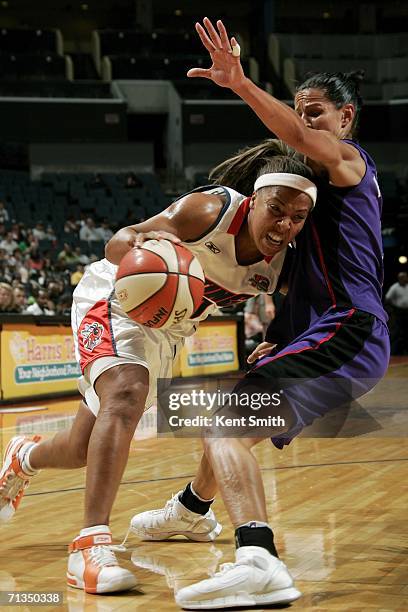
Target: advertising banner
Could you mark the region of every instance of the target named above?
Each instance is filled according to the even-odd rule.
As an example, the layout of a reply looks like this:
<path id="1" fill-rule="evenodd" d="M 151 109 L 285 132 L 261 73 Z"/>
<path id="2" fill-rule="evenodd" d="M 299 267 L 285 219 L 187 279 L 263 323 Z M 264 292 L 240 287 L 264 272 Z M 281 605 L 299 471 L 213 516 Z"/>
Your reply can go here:
<path id="1" fill-rule="evenodd" d="M 13 325 L 4 324 L 1 333 L 1 379 L 2 399 L 7 399 L 23 397 L 32 397 L 49 393 L 71 391 L 76 389 L 76 381 L 81 372 L 75 360 L 74 347 L 71 328 L 66 326 L 57 326 Z"/>
<path id="2" fill-rule="evenodd" d="M 198 330 L 194 335 L 187 338 L 180 357 L 180 361 L 181 377 L 213 374 L 234 371 L 239 369 L 237 337 L 237 321 L 226 321 L 221 319 L 220 321 L 212 321 L 201 324 Z"/>

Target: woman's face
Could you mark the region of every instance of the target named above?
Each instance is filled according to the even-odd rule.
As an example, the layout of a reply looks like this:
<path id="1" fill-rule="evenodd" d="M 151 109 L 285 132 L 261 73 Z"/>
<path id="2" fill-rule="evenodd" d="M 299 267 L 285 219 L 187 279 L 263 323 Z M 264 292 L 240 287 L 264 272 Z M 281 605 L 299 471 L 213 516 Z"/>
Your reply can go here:
<path id="1" fill-rule="evenodd" d="M 248 216 L 248 222 L 249 232 L 257 248 L 264 256 L 272 257 L 292 242 L 301 230 L 312 207 L 312 200 L 306 193 L 290 187 L 273 186 L 260 189 L 253 196 L 251 202 L 251 210 Z"/>
<path id="2" fill-rule="evenodd" d="M 350 133 L 355 112 L 353 104 L 346 104 L 340 108 L 336 108 L 335 104 L 327 98 L 324 92 L 319 89 L 311 88 L 302 90 L 296 93 L 295 100 L 295 110 L 308 128 L 319 130 L 325 130 L 330 132 L 340 139 L 344 138 Z"/>
<path id="3" fill-rule="evenodd" d="M 4 287 L 0 287 L 0 306 L 2 307 L 6 307 L 10 305 L 12 300 L 12 291 Z"/>

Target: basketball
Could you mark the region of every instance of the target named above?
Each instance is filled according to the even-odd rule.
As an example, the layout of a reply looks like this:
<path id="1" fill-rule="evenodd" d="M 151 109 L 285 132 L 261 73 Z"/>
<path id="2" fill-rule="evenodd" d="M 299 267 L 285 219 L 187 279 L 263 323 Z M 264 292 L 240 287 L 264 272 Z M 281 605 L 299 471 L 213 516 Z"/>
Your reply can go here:
<path id="1" fill-rule="evenodd" d="M 148 240 L 139 248 L 134 248 L 125 255 L 120 263 L 116 278 L 115 292 L 122 308 L 132 320 L 148 327 L 158 329 L 164 329 L 190 318 L 202 301 L 204 290 L 204 274 L 198 259 L 185 247 L 166 240 Z"/>

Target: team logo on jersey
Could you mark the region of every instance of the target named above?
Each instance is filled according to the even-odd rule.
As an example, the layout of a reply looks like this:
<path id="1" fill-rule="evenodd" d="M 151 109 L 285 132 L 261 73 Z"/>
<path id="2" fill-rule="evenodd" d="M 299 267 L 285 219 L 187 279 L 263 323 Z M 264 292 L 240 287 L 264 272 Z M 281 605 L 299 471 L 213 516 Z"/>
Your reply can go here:
<path id="1" fill-rule="evenodd" d="M 249 280 L 249 284 L 260 291 L 265 292 L 268 290 L 270 283 L 269 279 L 266 277 L 258 274 L 254 274 Z"/>
<path id="2" fill-rule="evenodd" d="M 80 332 L 83 339 L 83 345 L 85 349 L 91 352 L 101 343 L 104 330 L 103 326 L 97 322 L 90 323 L 86 323 L 84 327 Z"/>
<path id="3" fill-rule="evenodd" d="M 220 250 L 213 242 L 209 241 L 205 243 L 205 245 L 211 252 L 215 254 L 219 254 L 221 252 Z"/>

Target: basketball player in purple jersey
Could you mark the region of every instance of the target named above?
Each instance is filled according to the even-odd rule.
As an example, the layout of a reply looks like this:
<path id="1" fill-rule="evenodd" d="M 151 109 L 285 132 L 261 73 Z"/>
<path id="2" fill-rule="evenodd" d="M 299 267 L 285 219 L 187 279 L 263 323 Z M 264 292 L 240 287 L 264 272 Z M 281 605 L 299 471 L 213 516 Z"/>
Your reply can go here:
<path id="1" fill-rule="evenodd" d="M 283 311 L 289 326 L 286 338 L 291 340 L 286 347 L 271 354 L 272 344 L 260 345 L 251 360 L 260 359 L 235 390 L 241 392 L 264 388 L 272 392 L 282 388 L 282 381 L 289 381 L 281 407 L 288 416 L 287 429 L 274 438 L 275 445 L 281 447 L 319 416 L 364 394 L 380 380 L 387 368 L 389 357 L 389 337 L 381 297 L 383 273 L 380 224 L 381 196 L 377 183 L 375 165 L 367 153 L 352 140 L 361 104 L 357 75 L 319 74 L 300 85 L 296 94 L 295 111 L 260 89 L 244 75 L 239 57 L 239 45 L 233 37 L 230 41 L 222 21 L 217 21 L 217 30 L 206 17 L 203 26 L 196 24 L 197 31 L 213 62 L 209 69 L 195 68 L 188 72 L 188 77 L 204 77 L 223 87 L 228 87 L 243 99 L 273 133 L 304 156 L 314 171 L 322 176 L 326 184 L 304 234 L 297 239 L 297 255 L 291 278 L 288 301 Z M 267 516 L 264 490 L 259 467 L 250 447 L 269 436 L 268 432 L 252 440 L 210 437 L 204 439 L 205 456 L 198 475 L 174 503 L 174 512 L 165 515 L 174 521 L 180 503 L 189 510 L 204 515 L 218 486 L 235 529 L 237 547 L 235 564 L 229 564 L 213 577 L 182 589 L 176 595 L 177 604 L 188 609 L 226 608 L 289 602 L 301 596 L 278 557 Z M 150 512 L 132 518 L 133 530 L 146 538 L 157 539 Z M 287 219 L 278 202 L 274 211 L 284 227 Z M 293 378 L 308 379 L 305 385 L 293 385 Z M 273 325 L 267 337 L 276 343 Z"/>

